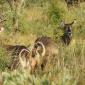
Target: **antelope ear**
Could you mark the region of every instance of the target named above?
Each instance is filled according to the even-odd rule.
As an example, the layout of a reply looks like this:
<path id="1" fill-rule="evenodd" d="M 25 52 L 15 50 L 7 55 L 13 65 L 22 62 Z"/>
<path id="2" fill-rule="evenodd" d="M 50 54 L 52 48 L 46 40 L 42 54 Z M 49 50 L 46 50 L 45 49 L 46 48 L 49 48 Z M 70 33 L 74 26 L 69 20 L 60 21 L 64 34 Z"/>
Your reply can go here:
<path id="1" fill-rule="evenodd" d="M 65 22 L 62 20 L 60 24 L 60 26 L 62 29 L 65 25 Z"/>

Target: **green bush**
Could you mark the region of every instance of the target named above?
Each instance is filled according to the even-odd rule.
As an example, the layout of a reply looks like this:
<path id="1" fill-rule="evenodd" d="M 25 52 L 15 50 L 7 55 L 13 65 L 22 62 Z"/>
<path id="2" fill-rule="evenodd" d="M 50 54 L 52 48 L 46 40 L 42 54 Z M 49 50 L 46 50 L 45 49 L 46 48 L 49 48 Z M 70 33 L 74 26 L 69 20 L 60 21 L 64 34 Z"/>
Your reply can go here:
<path id="1" fill-rule="evenodd" d="M 6 56 L 6 53 L 3 47 L 2 49 L 0 46 L 0 70 L 5 70 L 6 69 L 9 62 L 10 58 L 7 54 Z"/>
<path id="2" fill-rule="evenodd" d="M 57 24 L 61 19 L 61 13 L 59 9 L 54 7 L 53 5 L 51 9 L 49 9 L 49 19 L 51 24 Z"/>

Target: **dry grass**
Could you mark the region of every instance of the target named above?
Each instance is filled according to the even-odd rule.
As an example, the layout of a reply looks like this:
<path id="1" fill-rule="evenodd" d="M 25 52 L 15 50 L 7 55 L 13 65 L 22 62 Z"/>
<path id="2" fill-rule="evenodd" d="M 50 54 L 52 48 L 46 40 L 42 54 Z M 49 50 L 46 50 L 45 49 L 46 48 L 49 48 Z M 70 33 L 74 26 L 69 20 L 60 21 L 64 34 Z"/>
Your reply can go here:
<path id="1" fill-rule="evenodd" d="M 61 46 L 59 43 L 59 54 L 54 57 L 52 57 L 52 56 L 48 58 L 48 62 L 44 70 L 45 71 L 41 71 L 41 70 L 39 67 L 34 74 L 30 74 L 29 71 L 25 70 L 27 71 L 12 71 L 14 72 L 7 71 L 3 72 L 4 81 L 3 85 L 63 85 L 61 84 L 66 85 L 84 85 L 85 83 L 85 43 L 78 40 L 74 39 L 68 47 L 61 44 Z"/>
<path id="2" fill-rule="evenodd" d="M 33 43 L 36 38 L 37 37 L 33 34 L 32 33 L 28 34 L 23 34 L 23 35 L 20 33 L 18 33 L 14 35 L 6 35 L 6 34 L 2 36 L 1 36 L 0 40 L 1 39 L 0 43 L 3 44 L 14 45 L 18 44 L 23 45 L 28 45 L 32 43 Z"/>
<path id="3" fill-rule="evenodd" d="M 48 62 L 43 72 L 39 67 L 36 71 L 35 74 L 30 74 L 29 71 L 15 71 L 11 72 L 6 69 L 2 72 L 3 78 L 3 85 L 85 85 L 85 22 L 85 3 L 80 4 L 80 7 L 78 8 L 74 8 L 73 6 L 69 12 L 64 1 L 62 3 L 61 1 L 63 0 L 51 0 L 51 3 L 53 3 L 57 9 L 57 6 L 61 11 L 61 8 L 64 12 L 62 13 L 63 19 L 65 19 L 66 22 L 70 22 L 74 19 L 77 19 L 77 23 L 74 25 L 72 30 L 73 32 L 73 39 L 68 47 L 60 43 L 58 43 L 59 49 L 59 54 L 54 57 L 52 56 L 48 58 Z M 23 31 L 25 27 L 26 29 L 27 27 L 26 31 L 28 31 L 25 35 L 25 32 L 24 34 L 19 32 L 14 35 L 8 34 L 10 35 L 8 35 L 4 33 L 0 34 L 0 45 L 4 44 L 13 45 L 19 44 L 20 45 L 24 45 L 28 46 L 28 45 L 33 43 L 37 36 L 38 35 L 42 35 L 42 34 L 51 36 L 52 38 L 53 34 L 52 35 L 54 27 L 57 29 L 56 25 L 53 24 L 49 21 L 47 11 L 49 11 L 48 8 L 45 8 L 45 7 L 46 6 L 40 7 L 35 6 L 33 7 L 28 8 L 30 9 L 25 9 L 25 14 L 26 16 L 24 17 L 28 22 L 25 23 L 25 19 L 24 21 L 23 18 L 21 20 L 24 26 Z M 4 64 L 8 63 L 7 62 L 7 56 L 3 50 L 1 50 L 3 48 L 0 48 L 0 60 L 0 64 L 1 66 L 3 62 L 3 65 L 2 67 L 5 66 Z M 0 66 L 1 70 L 3 69 Z M 33 32 L 36 31 L 37 33 Z M 50 6 L 47 4 L 48 5 L 47 7 Z M 30 29 L 32 31 L 29 31 Z M 46 13 L 45 10 L 45 9 L 46 9 Z M 59 21 L 58 23 L 60 23 Z M 36 34 L 33 34 L 34 33 Z"/>

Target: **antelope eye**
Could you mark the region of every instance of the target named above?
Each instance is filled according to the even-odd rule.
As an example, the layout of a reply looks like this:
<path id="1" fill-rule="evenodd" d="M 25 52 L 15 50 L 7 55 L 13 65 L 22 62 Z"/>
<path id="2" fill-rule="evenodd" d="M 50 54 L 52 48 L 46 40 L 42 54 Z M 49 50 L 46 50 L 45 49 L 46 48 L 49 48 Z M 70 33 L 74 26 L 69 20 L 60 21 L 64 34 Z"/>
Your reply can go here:
<path id="1" fill-rule="evenodd" d="M 37 49 L 38 47 L 38 45 L 36 45 L 33 47 Z"/>

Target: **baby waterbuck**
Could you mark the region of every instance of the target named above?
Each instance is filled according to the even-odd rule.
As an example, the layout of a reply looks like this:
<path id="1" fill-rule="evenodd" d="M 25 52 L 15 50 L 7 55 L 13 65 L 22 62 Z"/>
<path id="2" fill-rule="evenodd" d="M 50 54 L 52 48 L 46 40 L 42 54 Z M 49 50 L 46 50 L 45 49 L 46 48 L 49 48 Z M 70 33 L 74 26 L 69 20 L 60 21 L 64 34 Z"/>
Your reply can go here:
<path id="1" fill-rule="evenodd" d="M 65 45 L 69 45 L 72 38 L 72 25 L 77 22 L 76 21 L 75 18 L 71 23 L 67 23 L 66 25 L 66 23 L 62 21 L 61 24 L 61 26 L 63 30 L 63 36 L 62 34 L 61 38 Z"/>
<path id="2" fill-rule="evenodd" d="M 43 68 L 46 64 L 48 60 L 48 58 L 47 60 L 48 56 L 52 57 L 53 56 L 57 54 L 58 54 L 58 48 L 56 44 L 50 37 L 43 36 L 38 38 L 37 38 L 34 44 L 34 47 L 32 51 L 32 56 L 34 57 L 38 56 L 37 57 L 39 62 L 38 63 L 41 62 L 41 60 L 40 62 L 39 59 L 42 60 L 41 66 L 41 67 L 43 71 Z M 49 59 L 50 59 L 50 58 L 49 57 Z"/>

